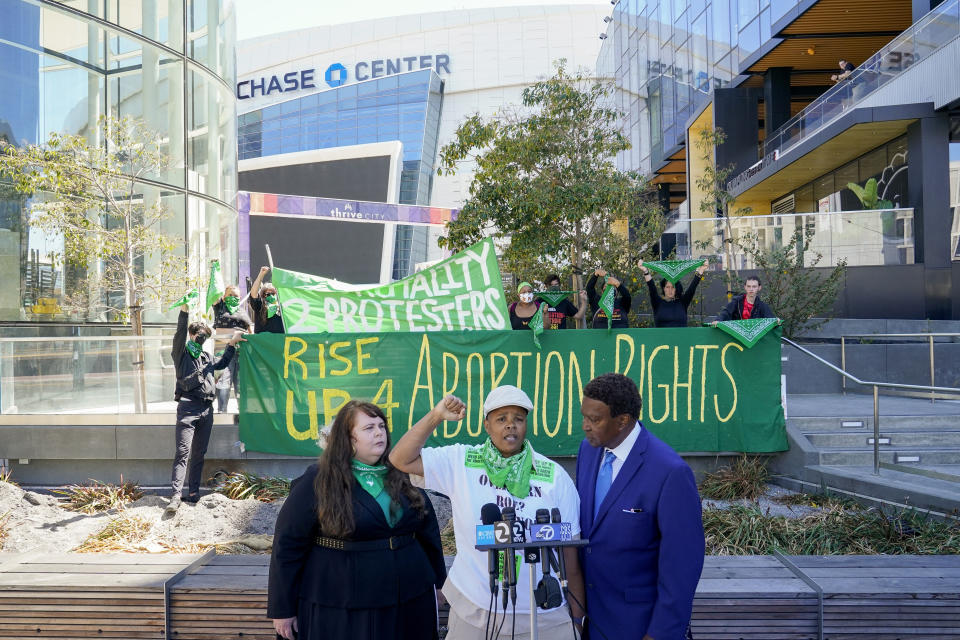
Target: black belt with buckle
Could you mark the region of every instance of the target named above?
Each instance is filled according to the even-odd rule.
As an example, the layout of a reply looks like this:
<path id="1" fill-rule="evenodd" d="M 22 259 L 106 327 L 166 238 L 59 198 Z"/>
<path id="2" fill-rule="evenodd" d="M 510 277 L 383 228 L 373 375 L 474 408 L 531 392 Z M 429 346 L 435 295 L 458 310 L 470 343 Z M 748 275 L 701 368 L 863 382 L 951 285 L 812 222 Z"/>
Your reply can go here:
<path id="1" fill-rule="evenodd" d="M 385 539 L 362 541 L 356 541 L 318 536 L 315 540 L 316 545 L 327 548 L 346 551 L 396 550 L 406 546 L 415 540 L 415 534 L 406 534 L 408 535 L 396 536 Z"/>

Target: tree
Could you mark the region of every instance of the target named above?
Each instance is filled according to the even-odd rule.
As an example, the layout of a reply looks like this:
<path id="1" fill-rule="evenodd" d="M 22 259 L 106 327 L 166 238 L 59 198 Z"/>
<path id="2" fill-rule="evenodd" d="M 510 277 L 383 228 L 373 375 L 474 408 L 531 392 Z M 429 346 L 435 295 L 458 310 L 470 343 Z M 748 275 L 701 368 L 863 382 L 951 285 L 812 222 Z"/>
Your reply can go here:
<path id="1" fill-rule="evenodd" d="M 98 123 L 99 144 L 91 144 L 85 136 L 52 133 L 45 145 L 16 146 L 0 140 L 0 175 L 10 181 L 17 192 L 32 197 L 29 224 L 63 240 L 63 251 L 53 257 L 56 263 L 77 273 L 80 285 L 64 295 L 63 308 L 90 317 L 109 315 L 132 326 L 134 336 L 143 336 L 143 305 L 150 303 L 163 305 L 182 295 L 187 283 L 187 265 L 180 251 L 184 246 L 183 238 L 168 233 L 162 226 L 172 215 L 158 195 L 144 195 L 153 191 L 140 181 L 161 178 L 169 166 L 169 159 L 162 150 L 162 139 L 133 118 L 102 117 Z M 142 342 L 138 341 L 133 365 L 138 374 L 135 396 L 137 411 L 145 411 L 146 399 Z"/>
<path id="2" fill-rule="evenodd" d="M 440 245 L 458 251 L 491 234 L 503 249 L 501 259 L 504 270 L 528 279 L 551 272 L 575 276 L 578 289 L 580 276 L 600 266 L 624 279 L 636 273 L 636 261 L 657 242 L 663 227 L 663 217 L 648 191 L 648 183 L 635 172 L 618 171 L 613 158 L 631 147 L 620 128 L 621 114 L 608 106 L 613 87 L 592 80 L 581 72 L 570 75 L 561 59 L 554 75 L 523 90 L 521 106 L 508 106 L 493 118 L 469 117 L 458 127 L 454 139 L 440 150 L 439 175 L 454 175 L 463 163 L 476 166 L 468 197 L 455 221 L 448 224 Z"/>

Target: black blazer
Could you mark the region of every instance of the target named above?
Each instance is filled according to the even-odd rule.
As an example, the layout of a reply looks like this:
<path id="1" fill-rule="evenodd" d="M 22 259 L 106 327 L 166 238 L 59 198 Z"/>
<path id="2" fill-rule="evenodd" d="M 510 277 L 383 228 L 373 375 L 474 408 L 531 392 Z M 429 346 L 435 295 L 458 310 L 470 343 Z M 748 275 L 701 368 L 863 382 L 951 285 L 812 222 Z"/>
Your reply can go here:
<path id="1" fill-rule="evenodd" d="M 442 587 L 446 573 L 437 519 L 429 499 L 422 490 L 427 512 L 424 518 L 403 498 L 403 514 L 396 527 L 390 528 L 378 503 L 354 481 L 352 494 L 355 528 L 352 540 L 360 541 L 384 539 L 394 536 L 416 534 L 416 541 L 398 550 L 345 551 L 316 546 L 315 539 L 320 533 L 317 517 L 314 482 L 318 467 L 314 463 L 292 484 L 290 494 L 280 511 L 276 524 L 269 576 L 267 618 L 287 618 L 297 615 L 300 601 L 331 607 L 356 609 L 393 606 L 422 595 L 425 590 Z"/>

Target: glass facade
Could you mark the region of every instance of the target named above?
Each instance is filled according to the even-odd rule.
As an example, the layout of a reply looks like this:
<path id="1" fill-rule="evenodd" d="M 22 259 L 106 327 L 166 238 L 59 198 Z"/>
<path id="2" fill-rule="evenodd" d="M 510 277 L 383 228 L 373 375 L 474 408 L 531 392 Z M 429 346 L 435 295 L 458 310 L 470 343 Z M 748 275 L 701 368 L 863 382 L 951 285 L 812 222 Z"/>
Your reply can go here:
<path id="1" fill-rule="evenodd" d="M 442 104 L 443 82 L 433 70 L 421 70 L 357 83 L 308 95 L 239 115 L 239 158 L 243 159 L 343 146 L 399 140 L 403 146 L 399 204 L 429 205 L 438 140 L 438 130 Z M 427 229 L 418 227 L 398 226 L 393 269 L 393 278 L 402 278 L 411 273 L 415 264 L 427 258 Z"/>
<path id="2" fill-rule="evenodd" d="M 228 282 L 237 278 L 236 152 L 235 73 L 235 34 L 233 6 L 229 0 L 0 0 L 0 80 L 5 88 L 0 94 L 0 136 L 18 145 L 43 144 L 52 133 L 86 136 L 90 143 L 100 144 L 96 121 L 105 114 L 138 118 L 162 137 L 171 165 L 162 175 L 150 175 L 132 185 L 136 197 L 165 204 L 172 214 L 165 231 L 182 239 L 193 274 L 205 273 L 209 259 L 220 257 Z M 63 246 L 63 238 L 50 237 L 28 225 L 28 201 L 5 190 L 0 193 L 0 260 L 8 277 L 0 283 L 0 321 L 97 321 L 105 318 L 65 317 L 54 302 L 70 287 L 82 281 L 84 275 L 59 266 L 53 257 Z M 145 321 L 172 321 L 173 315 L 155 307 L 146 309 Z"/>

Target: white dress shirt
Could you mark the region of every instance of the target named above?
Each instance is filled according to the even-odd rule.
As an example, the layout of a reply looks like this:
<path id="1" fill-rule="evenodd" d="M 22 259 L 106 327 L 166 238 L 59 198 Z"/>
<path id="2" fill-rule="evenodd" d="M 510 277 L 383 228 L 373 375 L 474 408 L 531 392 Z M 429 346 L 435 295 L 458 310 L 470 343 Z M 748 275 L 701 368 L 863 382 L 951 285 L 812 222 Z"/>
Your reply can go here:
<path id="1" fill-rule="evenodd" d="M 625 462 L 637 439 L 642 428 L 638 421 L 632 429 L 628 436 L 616 448 L 612 449 L 604 448 L 604 457 L 607 451 L 611 451 L 616 456 L 612 464 L 612 472 L 611 483 L 616 480 L 617 475 Z"/>

